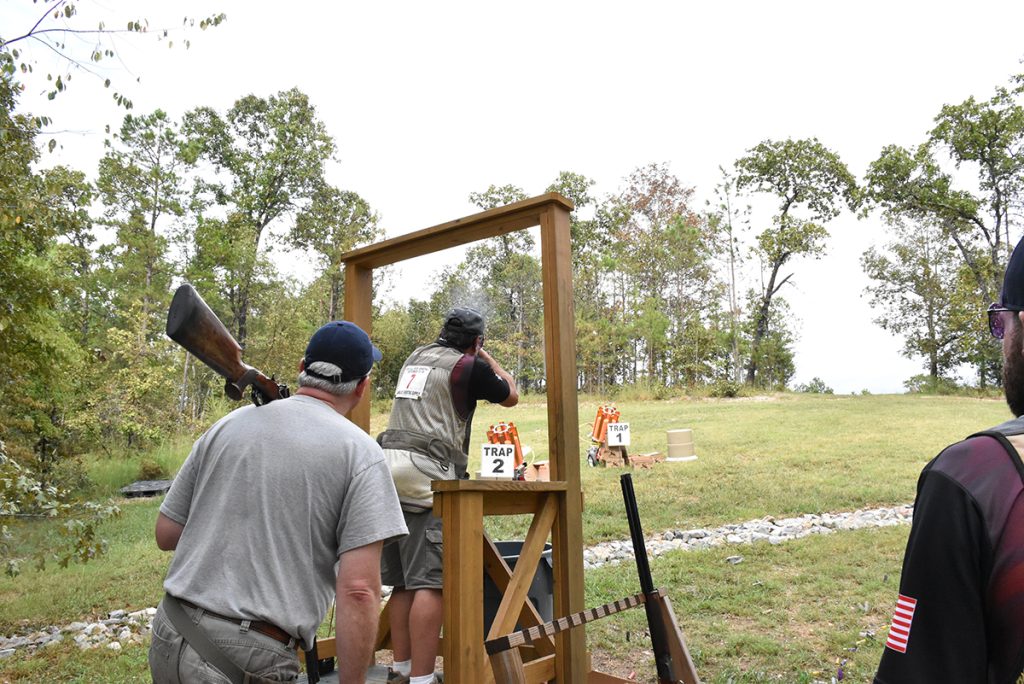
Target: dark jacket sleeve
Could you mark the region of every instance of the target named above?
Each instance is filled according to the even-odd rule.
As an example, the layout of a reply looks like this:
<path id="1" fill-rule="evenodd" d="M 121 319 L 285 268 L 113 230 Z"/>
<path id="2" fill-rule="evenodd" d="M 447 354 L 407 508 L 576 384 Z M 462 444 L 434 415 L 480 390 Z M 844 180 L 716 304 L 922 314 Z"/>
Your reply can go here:
<path id="1" fill-rule="evenodd" d="M 474 357 L 470 386 L 470 397 L 474 400 L 483 400 L 493 403 L 499 403 L 507 399 L 510 393 L 510 387 L 504 379 L 497 375 L 488 363 L 479 357 Z"/>
<path id="2" fill-rule="evenodd" d="M 987 680 L 987 646 L 984 613 L 985 559 L 990 557 L 991 551 L 980 510 L 971 496 L 961 485 L 944 474 L 926 468 L 919 481 L 912 528 L 904 558 L 899 594 L 916 601 L 905 653 L 886 645 L 875 680 L 875 684 L 905 684 L 947 682 L 962 684 L 984 684 Z"/>

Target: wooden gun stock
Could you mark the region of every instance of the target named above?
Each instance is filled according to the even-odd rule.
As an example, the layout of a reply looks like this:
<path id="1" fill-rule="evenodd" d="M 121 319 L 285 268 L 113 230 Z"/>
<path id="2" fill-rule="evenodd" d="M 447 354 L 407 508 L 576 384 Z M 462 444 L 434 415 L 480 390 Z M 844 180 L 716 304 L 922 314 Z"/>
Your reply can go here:
<path id="1" fill-rule="evenodd" d="M 165 334 L 225 379 L 225 393 L 233 400 L 240 400 L 246 387 L 253 387 L 253 403 L 260 404 L 287 397 L 288 389 L 241 360 L 242 349 L 220 320 L 193 287 L 187 283 L 180 286 L 174 294 L 168 313 Z"/>

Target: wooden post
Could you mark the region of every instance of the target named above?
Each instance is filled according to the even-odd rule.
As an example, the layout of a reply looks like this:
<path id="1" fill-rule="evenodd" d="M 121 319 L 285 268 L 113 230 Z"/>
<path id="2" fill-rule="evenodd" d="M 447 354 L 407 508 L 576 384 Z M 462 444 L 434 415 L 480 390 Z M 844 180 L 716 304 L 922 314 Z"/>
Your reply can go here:
<path id="1" fill-rule="evenodd" d="M 556 615 L 568 615 L 584 609 L 584 595 L 581 481 L 580 477 L 575 332 L 569 210 L 551 204 L 541 216 L 541 241 L 543 285 L 549 445 L 552 480 L 566 481 L 567 493 L 560 498 L 553 534 L 554 610 Z M 586 678 L 585 635 L 581 629 L 562 633 L 556 637 L 556 678 L 560 684 L 582 684 Z"/>
<path id="2" fill-rule="evenodd" d="M 527 680 L 522 659 L 517 648 L 507 650 L 491 655 L 490 660 L 495 679 L 498 684 L 527 684 Z"/>
<path id="3" fill-rule="evenodd" d="M 446 493 L 436 492 L 435 497 L 435 512 L 440 510 L 442 518 L 442 533 L 444 541 L 443 568 L 446 586 L 450 579 L 459 578 L 458 591 L 445 591 L 443 597 L 444 612 L 442 653 L 446 680 L 455 683 L 484 682 L 487 664 L 483 643 L 483 492 L 460 492 Z"/>
<path id="4" fill-rule="evenodd" d="M 346 266 L 345 277 L 344 318 L 360 327 L 372 338 L 372 269 L 353 264 Z M 348 413 L 348 418 L 365 431 L 369 432 L 372 387 L 367 390 L 362 400 Z"/>

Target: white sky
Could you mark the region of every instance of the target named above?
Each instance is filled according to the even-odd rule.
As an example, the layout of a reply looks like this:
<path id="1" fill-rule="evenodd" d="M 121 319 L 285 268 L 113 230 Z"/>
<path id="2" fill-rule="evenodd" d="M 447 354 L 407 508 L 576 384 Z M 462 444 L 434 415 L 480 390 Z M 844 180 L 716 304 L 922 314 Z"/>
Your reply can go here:
<path id="1" fill-rule="evenodd" d="M 886 144 L 915 145 L 922 142 L 941 106 L 973 95 L 984 99 L 1024 67 L 1024 3 L 1018 2 L 554 2 L 345 2 L 323 3 L 79 0 L 79 26 L 121 26 L 130 18 L 147 17 L 153 27 L 180 27 L 182 17 L 225 11 L 229 19 L 215 30 L 190 32 L 191 50 L 170 49 L 136 36 L 115 39 L 124 66 L 108 74 L 134 101 L 137 114 L 162 108 L 175 118 L 194 106 L 209 105 L 223 112 L 246 93 L 264 96 L 295 86 L 308 94 L 338 145 L 338 161 L 328 172 L 332 183 L 361 193 L 380 214 L 388 235 L 402 234 L 476 212 L 467 195 L 493 184 L 515 184 L 535 196 L 564 169 L 595 178 L 599 195 L 616 191 L 634 167 L 663 161 L 684 184 L 695 188 L 699 210 L 719 179 L 718 166 L 727 166 L 762 139 L 817 137 L 842 157 L 858 178 Z M 862 222 L 847 214 L 829 225 L 833 238 L 826 259 L 793 263 L 795 286 L 784 291 L 799 321 L 795 383 L 818 376 L 838 392 L 896 392 L 922 365 L 899 356 L 900 342 L 872 324 L 858 259 L 865 248 L 884 239 L 877 216 Z M 109 93 L 84 74 L 75 74 L 71 90 L 50 104 L 35 89 L 22 97 L 22 110 L 52 115 L 62 149 L 51 158 L 94 175 L 107 124 L 116 129 L 123 115 L 110 104 Z M 444 254 L 411 263 L 399 276 L 394 296 L 425 296 L 424 285 L 435 268 L 456 255 Z M 35 20 L 40 6 L 25 0 L 0 2 L 0 34 L 10 38 Z M 34 49 L 42 72 L 55 66 L 43 50 Z"/>

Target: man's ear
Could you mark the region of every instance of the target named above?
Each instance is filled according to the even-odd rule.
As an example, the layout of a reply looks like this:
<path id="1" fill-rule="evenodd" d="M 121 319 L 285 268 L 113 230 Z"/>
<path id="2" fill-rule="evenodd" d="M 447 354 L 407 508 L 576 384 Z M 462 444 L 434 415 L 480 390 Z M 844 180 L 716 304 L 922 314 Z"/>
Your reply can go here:
<path id="1" fill-rule="evenodd" d="M 361 399 L 364 395 L 369 386 L 370 382 L 370 377 L 371 376 L 367 375 L 358 382 L 356 387 L 354 391 L 355 396 Z"/>
<path id="2" fill-rule="evenodd" d="M 304 356 L 300 361 L 298 368 L 298 370 L 301 374 L 305 369 L 305 361 Z"/>

